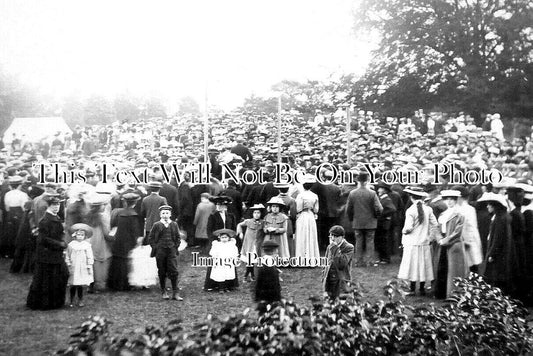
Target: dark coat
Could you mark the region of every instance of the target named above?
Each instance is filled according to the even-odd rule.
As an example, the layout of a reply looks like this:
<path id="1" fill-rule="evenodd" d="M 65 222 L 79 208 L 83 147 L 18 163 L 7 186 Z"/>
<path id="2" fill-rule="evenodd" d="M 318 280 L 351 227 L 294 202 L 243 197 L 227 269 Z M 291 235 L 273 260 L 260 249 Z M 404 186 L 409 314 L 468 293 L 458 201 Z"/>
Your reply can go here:
<path id="1" fill-rule="evenodd" d="M 385 230 L 389 230 L 391 227 L 392 218 L 395 212 L 396 212 L 396 208 L 391 198 L 387 195 L 379 196 L 380 202 L 383 208 L 382 212 L 378 218 L 378 228 Z"/>
<path id="2" fill-rule="evenodd" d="M 159 211 L 159 207 L 167 204 L 167 199 L 157 194 L 154 193 L 147 196 L 142 200 L 141 207 L 141 213 L 144 220 L 145 218 L 145 225 L 144 227 L 145 231 L 150 231 L 154 223 L 158 221 L 160 217 Z"/>
<path id="3" fill-rule="evenodd" d="M 235 216 L 236 220 L 236 221 L 240 221 L 242 216 L 242 201 L 240 192 L 232 188 L 228 188 L 221 193 L 221 195 L 229 196 L 232 200 L 232 203 L 228 205 L 228 212 L 229 212 Z"/>
<path id="4" fill-rule="evenodd" d="M 186 182 L 182 182 L 178 188 L 177 201 L 177 209 L 178 207 L 177 215 L 179 218 L 188 217 L 193 218 L 194 214 L 194 210 L 192 197 L 190 184 Z"/>
<path id="5" fill-rule="evenodd" d="M 143 236 L 142 230 L 138 222 L 138 214 L 132 208 L 120 208 L 112 211 L 111 216 L 111 228 L 116 226 L 117 228 L 112 249 L 113 256 L 127 258 L 130 252 L 136 245 L 138 237 Z"/>
<path id="6" fill-rule="evenodd" d="M 161 188 L 159 192 L 159 195 L 163 197 L 167 200 L 167 204 L 171 206 L 172 207 L 172 211 L 171 218 L 174 219 L 177 217 L 177 209 L 178 211 L 177 202 L 177 195 L 178 193 L 177 188 L 167 183 L 163 183 Z"/>
<path id="7" fill-rule="evenodd" d="M 354 252 L 354 246 L 345 240 L 339 246 L 332 244 L 328 245 L 325 256 L 328 260 L 328 264 L 324 270 L 322 278 L 324 290 L 332 297 L 338 297 L 340 293 L 348 291 L 349 284 L 351 283 L 351 269 Z"/>
<path id="8" fill-rule="evenodd" d="M 509 293 L 510 284 L 513 277 L 512 273 L 516 264 L 515 258 L 514 247 L 511 234 L 511 216 L 505 211 L 498 211 L 490 225 L 489 231 L 489 235 L 485 257 L 483 264 L 484 274 L 487 281 L 492 284 L 505 289 Z M 490 263 L 489 258 L 492 260 Z"/>
<path id="9" fill-rule="evenodd" d="M 382 212 L 383 208 L 376 193 L 373 191 L 365 187 L 359 187 L 349 193 L 347 205 L 347 214 L 349 219 L 352 223 L 352 227 L 355 229 L 376 229 L 377 225 L 377 218 Z"/>
<path id="10" fill-rule="evenodd" d="M 160 221 L 154 223 L 149 235 L 149 243 L 152 247 L 153 251 L 159 247 L 160 238 L 165 228 L 164 224 Z M 181 240 L 179 234 L 179 229 L 177 223 L 172 220 L 169 225 L 172 240 L 174 243 L 176 249 L 180 246 Z"/>
<path id="11" fill-rule="evenodd" d="M 207 235 L 212 241 L 213 237 L 213 232 L 217 230 L 226 228 L 227 229 L 236 230 L 236 226 L 237 224 L 235 216 L 226 211 L 226 219 L 225 224 L 221 217 L 219 212 L 215 211 L 209 216 L 207 224 Z"/>
<path id="12" fill-rule="evenodd" d="M 245 161 L 249 161 L 253 160 L 253 157 L 249 149 L 245 146 L 239 143 L 237 145 L 232 148 L 230 152 L 239 156 Z"/>
<path id="13" fill-rule="evenodd" d="M 38 225 L 38 235 L 36 251 L 36 263 L 59 264 L 64 263 L 63 251 L 67 246 L 64 240 L 64 230 L 61 222 L 57 215 L 53 215 L 47 212 Z"/>
<path id="14" fill-rule="evenodd" d="M 258 269 L 256 281 L 255 291 L 254 296 L 254 300 L 257 302 L 273 303 L 281 300 L 281 287 L 279 277 L 279 270 L 274 266 L 271 267 L 263 266 Z"/>

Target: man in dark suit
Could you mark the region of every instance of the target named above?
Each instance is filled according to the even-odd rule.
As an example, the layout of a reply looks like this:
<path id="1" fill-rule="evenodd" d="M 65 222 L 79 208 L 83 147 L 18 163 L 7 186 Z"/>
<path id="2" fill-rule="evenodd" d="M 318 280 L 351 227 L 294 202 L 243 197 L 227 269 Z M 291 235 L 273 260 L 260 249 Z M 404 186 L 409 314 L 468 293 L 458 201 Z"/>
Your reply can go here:
<path id="1" fill-rule="evenodd" d="M 151 194 L 142 199 L 141 208 L 141 214 L 145 222 L 145 237 L 143 241 L 143 245 L 148 245 L 148 240 L 149 234 L 154 224 L 154 223 L 158 221 L 160 216 L 159 212 L 159 208 L 164 205 L 167 205 L 167 200 L 159 195 L 159 191 L 162 186 L 160 182 L 155 181 L 148 183 L 148 186 Z"/>
<path id="2" fill-rule="evenodd" d="M 325 257 L 327 258 L 328 264 L 324 269 L 322 278 L 324 290 L 332 300 L 336 299 L 342 292 L 348 292 L 351 282 L 351 268 L 354 251 L 354 246 L 344 239 L 345 232 L 341 225 L 334 225 L 329 231 L 330 244 L 327 248 Z"/>
<path id="3" fill-rule="evenodd" d="M 377 227 L 377 218 L 381 213 L 383 208 L 376 193 L 367 187 L 369 176 L 368 172 L 361 172 L 358 176 L 359 187 L 351 192 L 348 197 L 347 210 L 347 214 L 348 218 L 351 222 L 354 229 L 356 240 L 356 265 L 361 266 L 372 265 L 377 266 L 377 260 L 375 256 L 374 241 L 375 231 Z"/>
<path id="4" fill-rule="evenodd" d="M 222 195 L 230 197 L 233 203 L 228 206 L 228 211 L 235 216 L 237 222 L 241 221 L 242 211 L 242 204 L 241 193 L 237 189 L 236 183 L 233 179 L 229 179 L 227 183 L 228 185 L 227 189 L 226 189 L 220 194 Z"/>

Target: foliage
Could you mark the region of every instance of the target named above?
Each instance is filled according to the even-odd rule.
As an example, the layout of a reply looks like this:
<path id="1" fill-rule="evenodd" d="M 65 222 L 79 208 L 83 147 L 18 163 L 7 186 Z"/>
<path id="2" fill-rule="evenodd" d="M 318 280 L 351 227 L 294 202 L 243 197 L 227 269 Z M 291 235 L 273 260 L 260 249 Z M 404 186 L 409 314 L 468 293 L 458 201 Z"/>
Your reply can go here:
<path id="1" fill-rule="evenodd" d="M 195 99 L 193 97 L 187 96 L 180 99 L 179 108 L 179 109 L 178 113 L 182 115 L 189 114 L 195 115 L 199 115 L 200 113 L 200 109 L 199 105 Z"/>
<path id="2" fill-rule="evenodd" d="M 72 336 L 70 347 L 59 354 L 74 355 L 83 352 L 117 355 L 126 353 L 160 355 L 369 355 L 451 355 L 475 355 L 494 354 L 521 355 L 533 350 L 533 335 L 525 320 L 527 311 L 516 302 L 503 295 L 501 291 L 486 284 L 479 276 L 473 274 L 467 279 L 456 279 L 457 288 L 449 305 L 438 308 L 432 305 L 415 309 L 404 305 L 402 285 L 397 281 L 389 281 L 383 290 L 388 300 L 371 303 L 362 301 L 361 295 L 356 291 L 333 302 L 312 297 L 312 307 L 300 307 L 289 300 L 268 307 L 266 312 L 257 318 L 249 315 L 249 310 L 222 320 L 210 316 L 191 330 L 184 330 L 179 320 L 173 321 L 167 326 L 160 328 L 148 327 L 144 332 L 131 339 L 110 337 L 107 330 L 107 320 L 96 316 L 82 325 L 77 333 Z"/>
<path id="3" fill-rule="evenodd" d="M 417 85 L 405 87 L 404 95 L 415 96 L 418 90 L 431 97 L 433 101 L 412 103 L 411 112 L 419 108 L 428 108 L 437 104 L 446 107 L 458 106 L 463 110 L 475 114 L 501 110 L 505 115 L 524 116 L 532 108 L 533 81 L 533 4 L 527 0 L 363 0 L 356 11 L 354 27 L 358 33 L 377 33 L 382 37 L 378 47 L 374 52 L 372 62 L 366 75 L 362 80 L 363 90 L 375 105 L 389 110 L 393 109 L 396 102 L 396 95 L 390 96 L 389 90 L 396 91 L 399 83 L 406 78 L 413 78 Z"/>

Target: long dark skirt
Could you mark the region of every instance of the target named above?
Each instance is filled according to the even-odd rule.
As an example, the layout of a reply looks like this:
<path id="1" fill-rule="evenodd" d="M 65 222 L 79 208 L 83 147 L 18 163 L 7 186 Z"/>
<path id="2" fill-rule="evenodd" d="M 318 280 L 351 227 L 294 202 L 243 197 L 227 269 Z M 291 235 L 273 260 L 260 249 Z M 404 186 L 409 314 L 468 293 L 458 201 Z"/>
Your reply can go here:
<path id="1" fill-rule="evenodd" d="M 36 237 L 32 235 L 30 225 L 28 212 L 25 212 L 16 237 L 14 258 L 10 268 L 10 273 L 32 273 L 34 269 L 36 244 Z"/>
<path id="2" fill-rule="evenodd" d="M 130 262 L 128 257 L 123 257 L 113 256 L 110 263 L 109 270 L 109 274 L 107 282 L 107 287 L 112 290 L 119 291 L 125 291 L 130 290 L 130 284 L 129 286 L 128 276 L 130 269 Z"/>
<path id="3" fill-rule="evenodd" d="M 439 246 L 441 247 L 437 249 L 438 253 L 437 259 L 438 258 L 436 269 L 436 277 L 434 283 L 434 297 L 438 299 L 445 299 L 447 296 L 447 287 L 448 265 L 448 259 L 447 252 L 448 248 L 444 246 Z"/>
<path id="4" fill-rule="evenodd" d="M 37 263 L 31 286 L 27 298 L 27 306 L 32 309 L 45 310 L 61 308 L 65 302 L 66 290 L 69 272 L 65 262 L 58 264 Z"/>
<path id="5" fill-rule="evenodd" d="M 6 215 L 6 219 L 4 223 L 4 233 L 0 242 L 0 252 L 1 254 L 10 258 L 14 257 L 15 247 L 15 243 L 20 224 L 22 220 L 23 212 L 22 208 L 18 207 L 12 207 Z"/>
<path id="6" fill-rule="evenodd" d="M 206 278 L 204 284 L 204 290 L 208 291 L 227 290 L 233 290 L 239 287 L 238 277 L 236 269 L 235 271 L 235 279 L 227 280 L 223 282 L 219 282 L 215 281 L 210 278 L 212 269 L 212 267 L 207 267 Z"/>

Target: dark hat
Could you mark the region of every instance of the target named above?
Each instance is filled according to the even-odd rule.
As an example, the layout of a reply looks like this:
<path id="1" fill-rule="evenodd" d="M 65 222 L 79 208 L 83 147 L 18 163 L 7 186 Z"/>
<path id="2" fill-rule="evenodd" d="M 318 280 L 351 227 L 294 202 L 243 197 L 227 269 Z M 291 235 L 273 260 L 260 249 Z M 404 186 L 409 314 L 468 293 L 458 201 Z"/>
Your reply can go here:
<path id="1" fill-rule="evenodd" d="M 390 191 L 391 190 L 391 186 L 383 181 L 384 180 L 378 180 L 378 181 L 375 186 L 377 190 L 377 188 L 382 188 L 386 189 Z"/>
<path id="2" fill-rule="evenodd" d="M 345 231 L 343 227 L 339 225 L 334 225 L 329 229 L 329 233 L 336 236 L 343 236 L 345 235 Z"/>
<path id="3" fill-rule="evenodd" d="M 269 250 L 274 249 L 279 247 L 279 244 L 276 242 L 272 240 L 267 240 L 262 243 L 262 248 L 265 250 Z"/>
<path id="4" fill-rule="evenodd" d="M 220 195 L 221 196 L 211 197 L 210 199 L 213 203 L 218 204 L 231 204 L 232 202 L 232 198 L 228 196 Z"/>
<path id="5" fill-rule="evenodd" d="M 169 205 L 163 205 L 159 207 L 159 211 L 165 210 L 169 210 L 172 211 L 172 207 Z"/>
<path id="6" fill-rule="evenodd" d="M 93 229 L 88 225 L 83 223 L 77 223 L 73 225 L 72 225 L 69 230 L 71 234 L 72 234 L 77 231 L 81 230 L 85 231 L 86 235 L 86 239 L 87 238 L 91 237 L 93 233 Z"/>
<path id="7" fill-rule="evenodd" d="M 122 198 L 127 202 L 132 202 L 137 200 L 141 198 L 140 197 L 138 194 L 134 193 L 127 193 L 123 195 L 122 194 Z"/>
<path id="8" fill-rule="evenodd" d="M 231 237 L 234 237 L 236 233 L 235 232 L 234 230 L 228 229 L 220 229 L 213 232 L 214 237 L 215 236 L 218 237 L 223 234 L 225 234 Z"/>
<path id="9" fill-rule="evenodd" d="M 61 201 L 59 197 L 61 196 L 58 194 L 46 194 L 44 198 L 43 196 L 43 200 L 49 205 L 59 204 Z"/>

